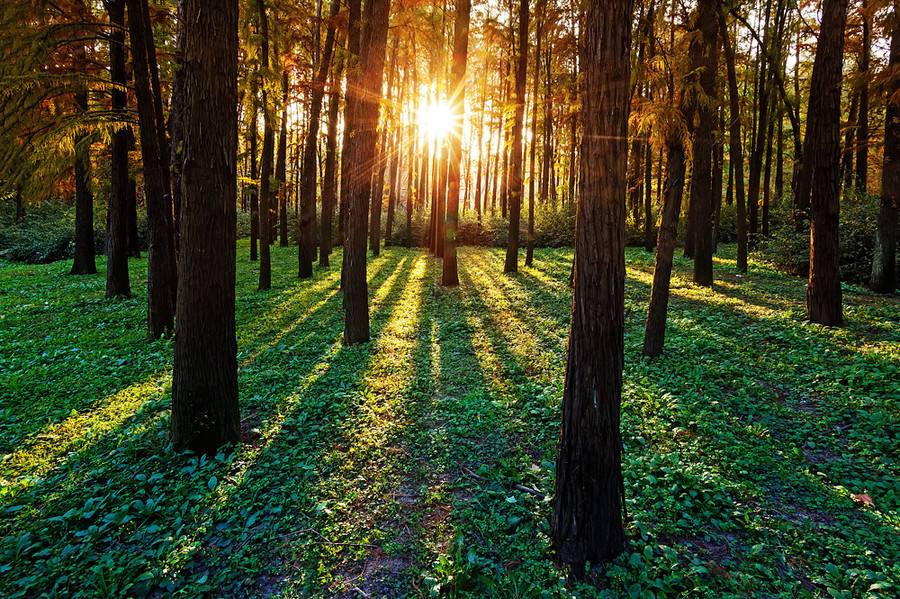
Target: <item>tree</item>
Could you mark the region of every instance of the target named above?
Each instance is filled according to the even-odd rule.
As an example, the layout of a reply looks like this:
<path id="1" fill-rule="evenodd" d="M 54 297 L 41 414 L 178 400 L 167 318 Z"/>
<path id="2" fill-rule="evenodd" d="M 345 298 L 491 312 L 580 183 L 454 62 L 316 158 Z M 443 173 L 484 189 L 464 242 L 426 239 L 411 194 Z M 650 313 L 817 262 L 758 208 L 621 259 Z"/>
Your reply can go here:
<path id="1" fill-rule="evenodd" d="M 848 0 L 824 0 L 821 29 L 817 44 L 810 87 L 806 134 L 803 153 L 803 176 L 809 181 L 811 222 L 809 283 L 807 289 L 807 310 L 810 321 L 828 326 L 838 326 L 843 323 L 839 260 L 840 255 L 839 244 L 840 138 L 841 71 Z"/>
<path id="2" fill-rule="evenodd" d="M 131 293 L 128 268 L 128 188 L 129 184 L 128 161 L 128 153 L 130 130 L 123 126 L 114 133 L 111 147 L 110 186 L 108 208 L 108 218 L 106 243 L 107 263 L 106 298 L 130 297 Z M 111 107 L 113 112 L 119 114 L 119 120 L 126 121 L 125 114 L 127 107 L 126 89 L 127 83 L 125 48 L 125 0 L 107 0 L 105 4 L 111 26 L 109 37 L 110 75 L 114 87 L 111 93 Z"/>
<path id="3" fill-rule="evenodd" d="M 867 193 L 868 167 L 869 126 L 869 75 L 871 47 L 871 33 L 869 8 L 867 0 L 862 0 L 860 8 L 862 23 L 862 43 L 859 66 L 860 76 L 858 118 L 856 130 L 856 188 L 859 193 Z"/>
<path id="4" fill-rule="evenodd" d="M 730 125 L 729 140 L 730 163 L 733 169 L 736 203 L 737 265 L 738 271 L 747 272 L 747 236 L 746 199 L 744 185 L 743 155 L 742 146 L 740 110 L 739 102 L 740 98 L 738 89 L 733 46 L 730 41 L 727 27 L 724 18 L 720 18 L 720 24 L 729 88 L 729 121 Z"/>
<path id="5" fill-rule="evenodd" d="M 346 236 L 344 242 L 344 268 L 343 273 L 345 318 L 344 343 L 350 345 L 369 341 L 368 293 L 366 275 L 366 254 L 368 201 L 370 197 L 372 172 L 379 116 L 390 8 L 390 0 L 368 0 L 365 15 L 360 47 L 365 49 L 359 68 L 348 80 L 348 99 L 353 104 L 344 134 L 349 138 L 348 163 L 352 171 L 348 177 L 349 187 L 348 194 Z"/>
<path id="6" fill-rule="evenodd" d="M 262 291 L 269 290 L 271 286 L 271 253 L 270 246 L 272 238 L 271 199 L 271 180 L 273 172 L 274 146 L 273 116 L 271 113 L 265 76 L 269 69 L 269 31 L 265 0 L 257 0 L 257 5 L 261 35 L 261 68 L 263 76 L 261 88 L 264 128 L 264 133 L 259 191 L 259 238 L 260 244 L 259 255 L 260 261 L 258 290 Z"/>
<path id="7" fill-rule="evenodd" d="M 213 454 L 223 444 L 239 440 L 240 428 L 237 380 L 237 348 L 235 326 L 235 259 L 236 223 L 238 0 L 182 0 L 184 17 L 184 97 L 185 106 L 182 189 L 184 200 L 181 218 L 181 258 L 177 308 L 178 334 L 175 341 L 172 399 L 172 440 L 177 448 Z"/>
<path id="8" fill-rule="evenodd" d="M 149 336 L 154 339 L 173 331 L 177 282 L 174 228 L 175 218 L 171 202 L 169 175 L 169 155 L 163 121 L 157 71 L 155 46 L 153 40 L 147 0 L 126 0 L 136 99 L 137 103 L 143 167 L 145 201 L 147 208 L 149 236 L 148 281 L 148 322 Z"/>
<path id="9" fill-rule="evenodd" d="M 893 5 L 891 44 L 890 49 L 890 67 L 892 75 L 886 86 L 885 93 L 887 107 L 885 119 L 884 150 L 880 207 L 876 230 L 875 249 L 870 284 L 873 290 L 882 293 L 891 293 L 896 287 L 896 245 L 898 210 L 900 190 L 900 79 L 896 70 L 900 63 L 900 2 L 894 0 Z"/>
<path id="10" fill-rule="evenodd" d="M 583 574 L 586 561 L 594 564 L 610 560 L 623 551 L 625 538 L 622 515 L 624 494 L 621 466 L 622 441 L 619 428 L 624 346 L 624 204 L 627 187 L 626 166 L 629 105 L 630 54 L 633 7 L 632 0 L 611 0 L 589 3 L 580 48 L 580 62 L 584 74 L 582 113 L 581 179 L 576 226 L 576 255 L 571 328 L 569 338 L 555 494 L 553 501 L 552 538 L 559 562 L 572 566 L 576 576 Z"/>
<path id="11" fill-rule="evenodd" d="M 718 0 L 699 0 L 696 24 L 702 37 L 691 46 L 691 67 L 700 74 L 698 78 L 700 90 L 694 90 L 693 107 L 697 114 L 693 140 L 693 159 L 690 208 L 694 226 L 694 264 L 693 279 L 696 284 L 709 287 L 713 281 L 712 255 L 713 251 L 713 155 L 715 144 L 716 115 L 717 105 L 716 76 L 718 65 L 718 27 L 719 21 Z"/>
<path id="12" fill-rule="evenodd" d="M 91 172 L 90 147 L 92 136 L 84 131 L 75 134 L 75 232 L 74 237 L 75 247 L 74 258 L 70 274 L 96 274 L 93 204 L 94 198 L 91 189 Z M 75 93 L 75 101 L 78 111 L 83 114 L 89 111 L 89 98 L 87 85 L 83 83 Z M 81 42 L 77 46 L 75 51 L 78 62 L 83 64 L 87 61 L 85 43 Z M 87 13 L 87 9 L 82 2 L 77 2 L 81 12 Z M 86 13 L 85 18 L 91 18 Z"/>
<path id="13" fill-rule="evenodd" d="M 322 208 L 319 253 L 319 263 L 321 267 L 328 267 L 333 241 L 333 218 L 336 199 L 336 158 L 338 119 L 340 100 L 340 84 L 343 63 L 342 61 L 333 68 L 331 79 L 331 88 L 329 94 L 328 119 L 325 160 L 322 191 Z"/>
<path id="14" fill-rule="evenodd" d="M 279 140 L 276 158 L 276 166 L 275 171 L 277 191 L 276 193 L 278 204 L 277 208 L 279 213 L 279 246 L 288 247 L 287 212 L 287 197 L 290 190 L 287 184 L 287 139 L 288 135 L 287 126 L 288 96 L 289 79 L 287 70 L 282 70 L 281 87 L 282 94 L 281 105 L 281 122 Z"/>
<path id="15" fill-rule="evenodd" d="M 450 131 L 449 152 L 448 192 L 442 275 L 442 286 L 458 286 L 457 244 L 458 212 L 460 196 L 460 170 L 462 135 L 462 116 L 465 110 L 465 93 L 468 44 L 471 4 L 470 0 L 456 0 L 456 17 L 454 30 L 451 75 L 449 86 L 451 94 L 451 113 L 457 117 L 454 122 L 454 128 Z"/>
<path id="16" fill-rule="evenodd" d="M 301 279 L 310 278 L 313 273 L 312 265 L 315 255 L 315 219 L 317 150 L 319 126 L 325 82 L 328 74 L 334 45 L 335 33 L 333 21 L 337 15 L 340 7 L 340 0 L 332 0 L 329 15 L 329 24 L 327 29 L 324 49 L 313 78 L 310 99 L 310 118 L 304 145 L 300 181 L 300 216 L 298 228 L 298 275 Z M 323 237 L 327 235 L 330 251 L 330 212 L 328 220 L 329 231 L 322 230 Z M 323 193 L 323 224 L 326 219 Z M 334 175 L 333 171 L 334 157 L 332 149 L 332 180 Z M 329 121 L 329 137 L 331 134 L 331 115 Z M 336 121 L 336 108 L 332 111 Z M 331 197 L 329 206 L 333 205 Z M 326 185 L 329 185 L 326 174 Z"/>
<path id="17" fill-rule="evenodd" d="M 519 13 L 518 49 L 515 76 L 515 104 L 509 164 L 509 236 L 504 269 L 505 273 L 518 272 L 518 259 L 521 207 L 523 192 L 523 156 L 522 137 L 525 103 L 525 89 L 527 73 L 529 13 L 529 0 L 520 0 Z M 506 197 L 505 193 L 501 195 L 502 199 Z"/>

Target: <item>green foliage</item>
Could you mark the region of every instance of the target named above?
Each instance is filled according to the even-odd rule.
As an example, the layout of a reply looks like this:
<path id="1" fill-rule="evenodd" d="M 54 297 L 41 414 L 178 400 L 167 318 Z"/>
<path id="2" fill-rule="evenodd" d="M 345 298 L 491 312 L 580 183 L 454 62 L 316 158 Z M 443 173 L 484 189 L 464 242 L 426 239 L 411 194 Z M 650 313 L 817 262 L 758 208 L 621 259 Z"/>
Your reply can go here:
<path id="1" fill-rule="evenodd" d="M 503 251 L 462 247 L 458 291 L 439 287 L 440 263 L 417 250 L 390 248 L 369 263 L 373 342 L 350 348 L 341 345 L 340 257 L 309 281 L 296 280 L 296 248 L 273 247 L 273 292 L 259 294 L 246 240 L 238 244 L 237 322 L 243 443 L 211 457 L 175 453 L 168 439 L 172 341 L 145 341 L 145 260 L 132 260 L 134 299 L 104 301 L 103 259 L 97 277 L 67 277 L 68 264 L 0 264 L 0 596 L 337 596 L 363 592 L 371 596 L 598 597 L 896 596 L 900 579 L 897 527 L 900 523 L 898 377 L 900 303 L 849 287 L 846 294 L 847 328 L 831 330 L 804 322 L 802 282 L 753 261 L 746 277 L 735 272 L 732 246 L 720 247 L 713 290 L 691 286 L 689 261 L 676 258 L 666 351 L 657 361 L 641 360 L 640 351 L 653 257 L 640 249 L 627 252 L 625 366 L 622 421 L 629 546 L 619 559 L 594 571 L 591 585 L 570 583 L 553 564 L 548 534 L 552 495 L 571 297 L 568 286 L 572 250 L 542 248 L 518 275 L 502 276 Z"/>
<path id="2" fill-rule="evenodd" d="M 848 192 L 843 197 L 840 208 L 840 255 L 841 277 L 844 282 L 867 284 L 871 271 L 875 234 L 880 198 L 868 194 L 858 195 L 854 192 Z M 759 249 L 762 256 L 786 271 L 801 276 L 807 276 L 809 268 L 809 233 L 808 225 L 798 232 L 792 219 L 790 201 L 778 203 L 773 210 L 771 236 L 762 242 Z"/>

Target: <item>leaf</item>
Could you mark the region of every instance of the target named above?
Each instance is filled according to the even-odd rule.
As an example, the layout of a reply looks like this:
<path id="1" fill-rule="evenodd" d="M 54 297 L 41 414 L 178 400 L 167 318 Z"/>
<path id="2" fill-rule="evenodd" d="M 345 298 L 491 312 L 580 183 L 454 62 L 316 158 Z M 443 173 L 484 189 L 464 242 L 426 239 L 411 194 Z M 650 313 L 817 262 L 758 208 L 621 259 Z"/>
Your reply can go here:
<path id="1" fill-rule="evenodd" d="M 857 503 L 861 505 L 870 507 L 874 507 L 874 502 L 868 494 L 851 494 L 851 498 Z"/>
<path id="2" fill-rule="evenodd" d="M 210 491 L 214 490 L 216 488 L 217 484 L 217 478 L 216 476 L 212 476 L 208 481 L 207 485 Z"/>

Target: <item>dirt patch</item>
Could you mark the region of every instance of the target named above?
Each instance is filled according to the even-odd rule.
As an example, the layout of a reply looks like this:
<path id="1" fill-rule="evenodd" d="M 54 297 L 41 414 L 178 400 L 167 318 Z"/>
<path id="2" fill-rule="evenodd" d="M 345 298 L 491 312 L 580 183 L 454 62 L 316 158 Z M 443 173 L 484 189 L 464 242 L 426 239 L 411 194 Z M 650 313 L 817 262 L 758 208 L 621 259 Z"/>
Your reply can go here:
<path id="1" fill-rule="evenodd" d="M 410 578 L 406 575 L 412 567 L 415 560 L 406 555 L 389 555 L 380 548 L 376 547 L 370 549 L 366 558 L 349 563 L 337 572 L 333 597 L 346 598 L 396 596 L 407 594 L 400 588 L 402 580 Z"/>

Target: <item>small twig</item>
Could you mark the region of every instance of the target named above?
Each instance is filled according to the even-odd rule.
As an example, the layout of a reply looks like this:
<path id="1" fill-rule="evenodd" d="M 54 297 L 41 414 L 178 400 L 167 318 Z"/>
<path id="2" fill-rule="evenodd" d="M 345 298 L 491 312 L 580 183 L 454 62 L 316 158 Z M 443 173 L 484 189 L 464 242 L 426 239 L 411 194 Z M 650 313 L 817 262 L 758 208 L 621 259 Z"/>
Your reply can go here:
<path id="1" fill-rule="evenodd" d="M 525 493 L 530 494 L 542 500 L 546 498 L 545 494 L 537 490 L 519 483 L 513 483 L 512 485 L 515 489 Z M 470 469 L 466 467 L 463 467 L 463 471 L 468 475 L 480 481 L 486 482 L 490 482 L 490 480 L 474 472 Z"/>

